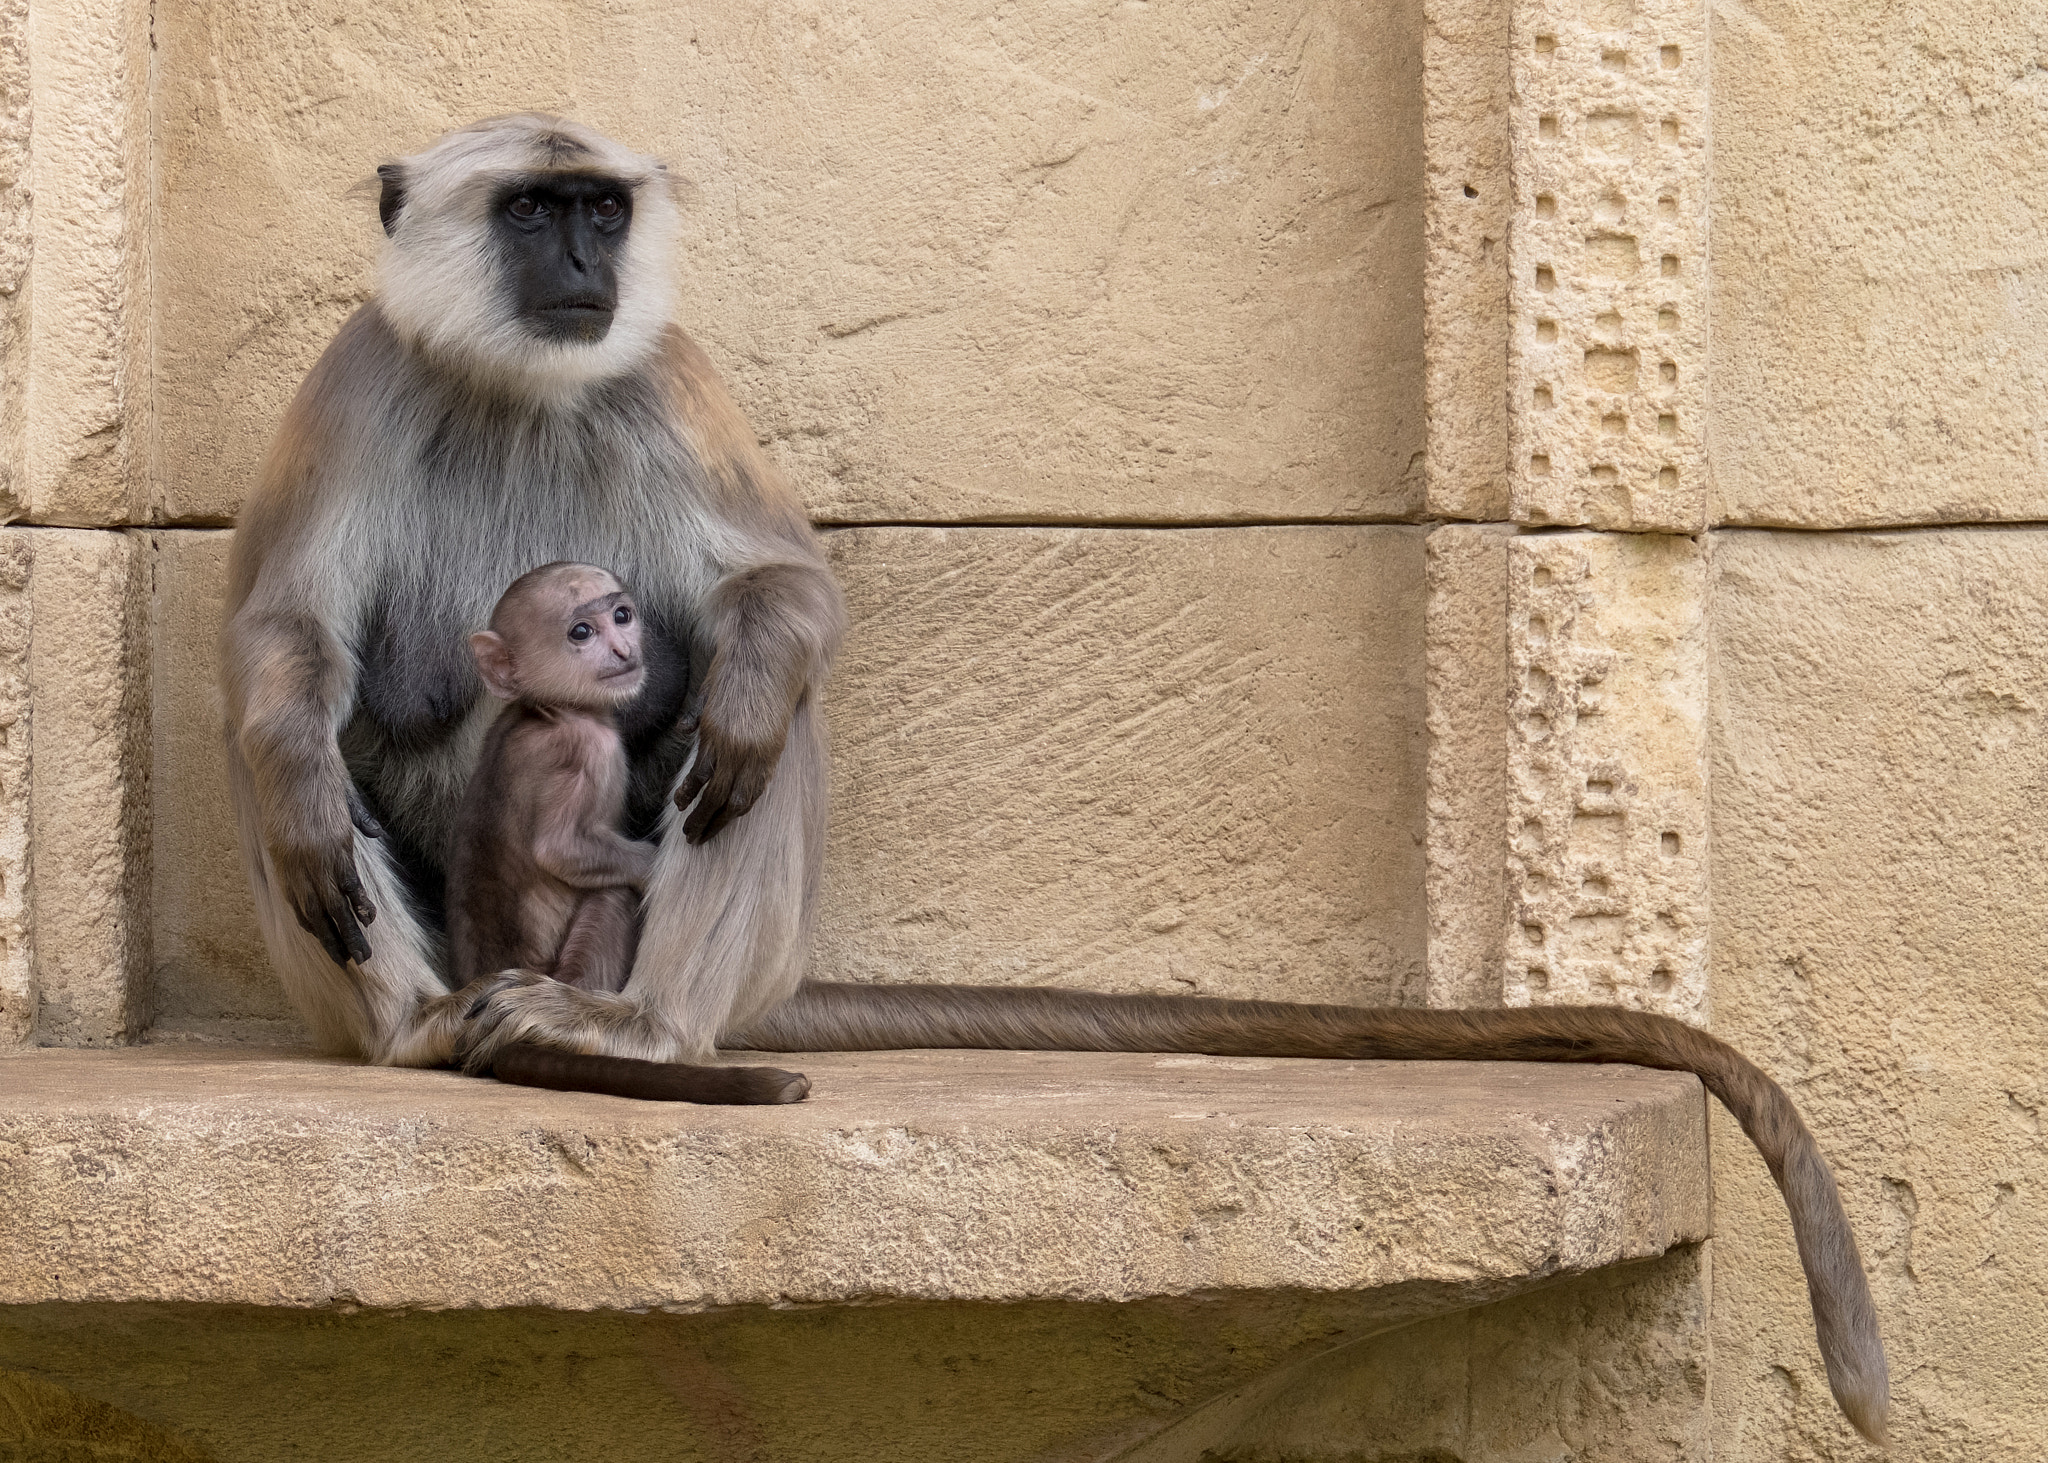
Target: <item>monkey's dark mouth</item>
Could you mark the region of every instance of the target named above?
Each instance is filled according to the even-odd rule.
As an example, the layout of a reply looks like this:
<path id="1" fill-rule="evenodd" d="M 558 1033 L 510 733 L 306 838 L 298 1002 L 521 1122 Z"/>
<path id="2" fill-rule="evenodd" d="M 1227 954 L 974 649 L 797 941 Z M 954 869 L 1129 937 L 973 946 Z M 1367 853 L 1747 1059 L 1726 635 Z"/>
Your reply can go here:
<path id="1" fill-rule="evenodd" d="M 550 339 L 592 342 L 602 340 L 607 334 L 615 312 L 611 300 L 587 297 L 569 299 L 533 309 L 528 316 L 542 335 Z"/>

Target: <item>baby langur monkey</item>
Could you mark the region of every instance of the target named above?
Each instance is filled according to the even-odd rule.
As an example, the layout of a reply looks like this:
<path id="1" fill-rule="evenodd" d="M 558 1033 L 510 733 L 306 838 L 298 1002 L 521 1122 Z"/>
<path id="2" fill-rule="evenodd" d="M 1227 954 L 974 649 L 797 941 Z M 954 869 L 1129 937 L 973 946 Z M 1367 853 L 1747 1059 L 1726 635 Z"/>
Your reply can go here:
<path id="1" fill-rule="evenodd" d="M 629 770 L 614 712 L 639 694 L 645 678 L 637 606 L 615 576 L 596 566 L 557 562 L 529 571 L 507 588 L 493 611 L 489 628 L 470 636 L 470 647 L 485 685 L 508 704 L 490 727 L 457 816 L 450 853 L 447 902 L 453 971 L 461 987 L 505 971 L 532 970 L 590 991 L 622 992 L 633 964 L 641 892 L 654 866 L 656 847 L 621 833 Z M 807 1094 L 806 1079 L 778 1069 L 635 1062 L 624 1068 L 559 1050 L 521 1044 L 499 1053 L 490 1064 L 499 1079 L 531 1085 L 611 1092 L 616 1095 L 718 1103 L 789 1102 Z"/>

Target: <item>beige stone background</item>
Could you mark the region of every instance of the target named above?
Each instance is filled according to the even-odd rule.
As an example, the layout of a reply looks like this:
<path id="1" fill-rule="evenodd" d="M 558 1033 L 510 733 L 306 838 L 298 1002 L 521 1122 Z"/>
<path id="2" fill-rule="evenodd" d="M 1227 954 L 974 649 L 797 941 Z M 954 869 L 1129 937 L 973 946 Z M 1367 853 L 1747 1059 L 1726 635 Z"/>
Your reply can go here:
<path id="1" fill-rule="evenodd" d="M 1405 1003 L 1612 1001 L 1707 1022 L 1787 1083 L 1836 1162 L 1893 1348 L 1895 1457 L 1958 1461 L 2048 1452 L 2042 924 L 2048 369 L 2048 11 L 2026 5 L 1667 0 L 766 1 L 604 5 L 566 0 L 0 0 L 0 508 L 0 937 L 0 1035 L 28 1045 L 292 1036 L 227 848 L 210 659 L 227 531 L 279 409 L 334 327 L 367 293 L 377 242 L 371 166 L 473 116 L 530 105 L 570 110 L 669 160 L 686 187 L 682 310 L 827 531 L 856 619 L 831 702 L 839 756 L 820 972 Z M 1215 1458 L 1417 1457 L 1868 1458 L 1829 1405 L 1781 1206 L 1732 1123 L 1716 1123 L 1716 1238 L 1646 1278 L 1591 1281 L 1235 1396 L 1198 1445 Z M 1463 1432 L 1371 1431 L 1372 1402 L 1425 1356 Z M 1549 1344 L 1570 1374 L 1529 1375 L 1549 1431 L 1507 1428 L 1499 1358 Z"/>

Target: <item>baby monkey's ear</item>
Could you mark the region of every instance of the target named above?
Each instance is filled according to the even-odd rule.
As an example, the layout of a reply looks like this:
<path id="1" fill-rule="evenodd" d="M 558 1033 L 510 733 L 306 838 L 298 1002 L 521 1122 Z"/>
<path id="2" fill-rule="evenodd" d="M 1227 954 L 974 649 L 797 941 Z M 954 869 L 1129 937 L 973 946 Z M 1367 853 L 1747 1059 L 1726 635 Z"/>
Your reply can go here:
<path id="1" fill-rule="evenodd" d="M 496 632 L 486 630 L 472 633 L 468 640 L 479 671 L 491 693 L 502 700 L 516 700 L 520 692 L 511 650 L 507 641 Z"/>

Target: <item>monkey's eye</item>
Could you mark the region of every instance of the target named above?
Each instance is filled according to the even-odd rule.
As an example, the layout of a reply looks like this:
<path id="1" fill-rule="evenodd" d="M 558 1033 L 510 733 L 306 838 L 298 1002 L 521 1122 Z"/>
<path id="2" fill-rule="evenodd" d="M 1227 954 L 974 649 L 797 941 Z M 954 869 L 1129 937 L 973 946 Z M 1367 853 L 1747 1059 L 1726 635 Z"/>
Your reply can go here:
<path id="1" fill-rule="evenodd" d="M 609 221 L 618 218 L 623 210 L 623 202 L 616 194 L 604 194 L 593 204 L 593 213 L 600 219 Z"/>
<path id="2" fill-rule="evenodd" d="M 621 626 L 629 625 L 633 619 L 633 613 L 630 607 L 622 605 L 615 608 L 613 619 L 615 624 Z"/>
<path id="3" fill-rule="evenodd" d="M 568 638 L 573 642 L 580 644 L 589 641 L 594 633 L 592 627 L 586 622 L 578 622 L 568 630 Z"/>
<path id="4" fill-rule="evenodd" d="M 514 218 L 524 221 L 531 221 L 542 216 L 545 211 L 540 203 L 530 195 L 522 194 L 514 197 L 508 205 L 508 211 Z"/>

